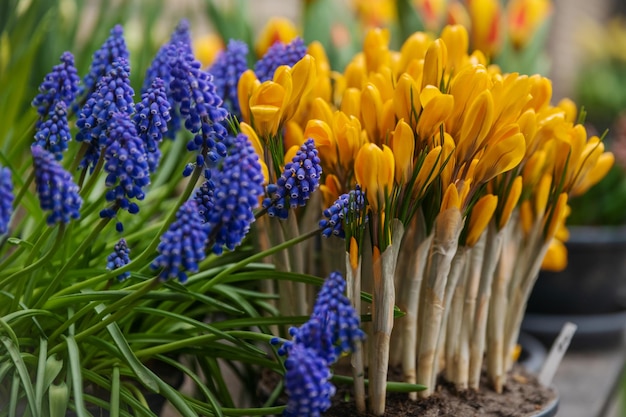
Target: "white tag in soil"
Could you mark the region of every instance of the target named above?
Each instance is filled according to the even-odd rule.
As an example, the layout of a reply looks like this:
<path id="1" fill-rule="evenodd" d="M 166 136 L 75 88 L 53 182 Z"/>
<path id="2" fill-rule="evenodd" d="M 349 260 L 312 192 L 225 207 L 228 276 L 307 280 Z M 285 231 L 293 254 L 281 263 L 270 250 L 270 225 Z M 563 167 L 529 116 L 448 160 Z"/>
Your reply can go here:
<path id="1" fill-rule="evenodd" d="M 538 380 L 542 385 L 546 386 L 550 385 L 557 370 L 569 346 L 577 327 L 576 323 L 566 322 L 557 338 L 553 344 L 541 370 L 538 376 Z"/>

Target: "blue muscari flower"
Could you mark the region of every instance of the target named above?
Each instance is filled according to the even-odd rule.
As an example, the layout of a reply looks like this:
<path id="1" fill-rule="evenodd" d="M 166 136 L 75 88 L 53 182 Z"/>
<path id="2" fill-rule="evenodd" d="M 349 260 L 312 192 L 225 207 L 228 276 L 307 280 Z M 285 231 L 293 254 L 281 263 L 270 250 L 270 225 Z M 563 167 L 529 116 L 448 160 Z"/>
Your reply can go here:
<path id="1" fill-rule="evenodd" d="M 310 194 L 318 188 L 322 170 L 318 156 L 318 152 L 312 139 L 308 139 L 297 152 L 292 161 L 286 164 L 283 172 L 275 184 L 268 185 L 267 189 L 269 196 L 263 202 L 263 207 L 268 209 L 268 215 L 272 216 L 277 216 L 282 219 L 288 218 L 288 207 L 293 208 L 305 206 L 306 202 L 310 197 Z"/>
<path id="2" fill-rule="evenodd" d="M 285 363 L 285 391 L 288 397 L 287 405 L 282 415 L 286 417 L 297 417 L 306 416 L 315 417 L 319 416 L 330 407 L 332 397 L 335 393 L 335 386 L 330 382 L 331 374 L 327 362 L 312 349 L 300 344 L 297 343 L 290 345 Z"/>
<path id="3" fill-rule="evenodd" d="M 83 87 L 81 93 L 86 92 L 88 97 L 91 93 L 96 88 L 100 78 L 108 74 L 113 66 L 114 62 L 122 58 L 128 61 L 129 53 L 124 38 L 123 29 L 121 25 L 117 25 L 110 30 L 110 35 L 100 48 L 94 53 L 92 62 L 88 73 L 83 80 Z"/>
<path id="4" fill-rule="evenodd" d="M 80 215 L 79 211 L 82 204 L 82 200 L 78 193 L 79 189 L 73 180 L 72 176 L 56 161 L 54 156 L 40 146 L 35 145 L 31 148 L 33 157 L 33 162 L 36 187 L 42 209 L 51 211 L 47 219 L 47 223 L 51 226 L 57 223 L 68 223 L 71 218 L 77 219 Z"/>
<path id="5" fill-rule="evenodd" d="M 342 195 L 328 208 L 323 211 L 324 219 L 320 220 L 319 227 L 323 229 L 322 234 L 325 237 L 336 236 L 342 239 L 345 238 L 344 222 L 348 225 L 353 218 L 362 216 L 360 214 L 364 208 L 365 204 L 364 194 L 358 184 L 354 190 Z"/>
<path id="6" fill-rule="evenodd" d="M 365 337 L 364 333 L 360 328 L 360 317 L 351 305 L 350 301 L 344 294 L 346 284 L 340 272 L 332 272 L 326 279 L 320 291 L 317 296 L 311 317 L 319 319 L 322 327 L 324 331 L 329 333 L 331 342 L 335 347 L 337 355 L 353 352 L 357 342 L 362 341 Z M 302 327 L 299 332 L 299 338 L 304 337 Z"/>
<path id="7" fill-rule="evenodd" d="M 158 166 L 161 153 L 160 154 L 159 145 L 163 138 L 163 134 L 167 131 L 167 123 L 171 120 L 170 111 L 170 104 L 166 96 L 164 82 L 159 78 L 155 78 L 151 86 L 146 92 L 142 94 L 142 101 L 135 106 L 135 113 L 133 119 L 140 137 L 144 142 L 150 172 L 154 172 Z"/>
<path id="8" fill-rule="evenodd" d="M 298 37 L 287 44 L 279 42 L 274 43 L 260 60 L 255 64 L 254 71 L 260 82 L 268 81 L 273 79 L 274 73 L 277 68 L 282 65 L 293 66 L 305 56 L 307 48 L 302 39 Z"/>
<path id="9" fill-rule="evenodd" d="M 64 101 L 58 101 L 55 105 L 54 111 L 50 113 L 49 118 L 38 125 L 35 137 L 35 144 L 42 147 L 55 155 L 56 160 L 61 160 L 63 152 L 67 149 L 68 143 L 71 139 L 71 135 L 67 117 L 67 108 Z"/>
<path id="10" fill-rule="evenodd" d="M 126 240 L 122 238 L 115 244 L 113 252 L 107 257 L 107 263 L 106 268 L 112 271 L 120 268 L 130 263 L 130 257 L 129 259 L 130 250 L 127 245 Z M 117 276 L 118 280 L 122 281 L 126 279 L 130 276 L 130 272 L 127 271 Z"/>
<path id="11" fill-rule="evenodd" d="M 39 93 L 31 103 L 36 108 L 40 118 L 38 125 L 47 118 L 49 114 L 55 115 L 56 111 L 56 105 L 61 102 L 64 103 L 66 109 L 70 107 L 74 101 L 78 92 L 80 79 L 78 75 L 74 62 L 74 56 L 69 52 L 64 52 L 60 58 L 61 64 L 54 66 L 51 72 L 46 75 L 43 82 L 39 85 Z"/>
<path id="12" fill-rule="evenodd" d="M 195 136 L 187 145 L 188 151 L 199 150 L 196 163 L 202 166 L 205 162 L 205 156 L 211 162 L 215 162 L 221 157 L 225 157 L 227 148 L 224 139 L 227 134 L 226 128 L 222 125 L 228 114 L 227 110 L 222 107 L 222 99 L 217 95 L 215 86 L 212 82 L 212 76 L 200 69 L 200 64 L 181 42 L 170 59 L 172 80 L 170 84 L 170 93 L 179 108 L 181 116 L 185 119 L 185 127 Z"/>
<path id="13" fill-rule="evenodd" d="M 183 18 L 179 23 L 172 34 L 169 41 L 160 48 L 145 74 L 144 83 L 141 90 L 142 95 L 148 91 L 151 87 L 153 82 L 156 78 L 161 78 L 164 82 L 166 94 L 170 103 L 171 111 L 171 118 L 168 124 L 167 138 L 174 139 L 181 126 L 181 117 L 174 100 L 169 92 L 170 84 L 172 77 L 170 70 L 170 62 L 171 56 L 176 54 L 176 47 L 180 46 L 186 49 L 187 53 L 192 53 L 192 44 L 188 21 Z"/>
<path id="14" fill-rule="evenodd" d="M 226 49 L 218 55 L 213 65 L 209 68 L 209 72 L 213 75 L 217 93 L 224 101 L 224 105 L 231 114 L 241 118 L 241 111 L 239 106 L 237 86 L 241 74 L 247 70 L 247 62 L 248 48 L 247 44 L 241 41 L 231 39 Z"/>
<path id="15" fill-rule="evenodd" d="M 114 202 L 114 207 L 101 210 L 100 217 L 114 217 L 118 208 L 126 210 L 133 215 L 140 210 L 136 203 L 130 201 L 130 199 L 143 200 L 145 195 L 142 189 L 150 183 L 148 163 L 143 141 L 138 136 L 135 127 L 127 113 L 114 113 L 110 122 L 108 141 L 105 145 L 104 161 L 104 169 L 108 174 L 105 181 L 106 186 L 110 188 L 105 194 L 107 202 Z"/>
<path id="16" fill-rule="evenodd" d="M 107 75 L 101 78 L 94 92 L 89 98 L 81 110 L 76 124 L 79 129 L 76 140 L 80 142 L 88 142 L 90 146 L 80 164 L 80 168 L 92 167 L 96 164 L 101 150 L 107 142 L 109 123 L 114 114 L 119 113 L 132 114 L 134 110 L 134 104 L 133 100 L 134 92 L 130 84 L 129 76 L 130 68 L 125 58 L 120 58 L 113 63 Z"/>
<path id="17" fill-rule="evenodd" d="M 169 230 L 161 236 L 161 241 L 157 248 L 159 254 L 150 267 L 155 270 L 160 269 L 159 277 L 164 280 L 178 278 L 180 282 L 184 282 L 188 279 L 185 271 L 198 272 L 198 265 L 205 257 L 205 248 L 208 236 L 195 200 L 191 199 L 184 203 L 177 212 L 175 222 L 170 225 Z"/>
<path id="18" fill-rule="evenodd" d="M 198 204 L 199 211 L 208 228 L 211 239 L 214 240 L 213 253 L 221 254 L 224 246 L 231 251 L 241 243 L 255 219 L 253 211 L 258 205 L 259 198 L 264 192 L 263 186 L 264 178 L 258 156 L 247 137 L 240 134 L 233 139 L 233 145 L 229 148 L 228 155 L 224 158 L 219 167 L 209 170 L 210 178 L 206 180 L 197 192 L 195 197 Z"/>
<path id="19" fill-rule="evenodd" d="M 0 235 L 7 233 L 8 231 L 10 219 L 13 211 L 12 205 L 14 199 L 12 177 L 10 169 L 6 167 L 0 167 Z"/>

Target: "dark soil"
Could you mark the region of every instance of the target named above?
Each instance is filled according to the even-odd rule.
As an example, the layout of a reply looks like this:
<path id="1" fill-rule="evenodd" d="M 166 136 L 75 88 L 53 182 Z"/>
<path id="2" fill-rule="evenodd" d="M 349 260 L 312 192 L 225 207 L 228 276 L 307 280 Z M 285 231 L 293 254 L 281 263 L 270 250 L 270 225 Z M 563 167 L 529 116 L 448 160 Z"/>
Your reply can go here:
<path id="1" fill-rule="evenodd" d="M 503 393 L 499 394 L 489 388 L 485 377 L 479 392 L 469 391 L 457 392 L 452 385 L 440 379 L 437 390 L 430 398 L 412 401 L 408 398 L 408 394 L 390 393 L 387 396 L 385 416 L 392 417 L 408 416 L 431 417 L 522 417 L 531 416 L 551 402 L 555 397 L 555 393 L 551 390 L 540 385 L 534 376 L 528 374 L 520 367 L 516 367 L 510 375 Z M 352 394 L 346 386 L 338 386 L 333 406 L 323 415 L 329 417 L 365 417 L 357 413 L 353 401 L 348 400 Z"/>

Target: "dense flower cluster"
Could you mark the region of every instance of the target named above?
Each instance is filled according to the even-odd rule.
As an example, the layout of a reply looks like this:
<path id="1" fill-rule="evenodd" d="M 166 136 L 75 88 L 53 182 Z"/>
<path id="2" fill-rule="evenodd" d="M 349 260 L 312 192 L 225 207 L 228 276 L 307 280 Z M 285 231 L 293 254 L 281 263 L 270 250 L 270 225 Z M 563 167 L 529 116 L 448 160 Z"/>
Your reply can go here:
<path id="1" fill-rule="evenodd" d="M 175 53 L 170 60 L 172 80 L 170 84 L 170 93 L 175 103 L 179 106 L 180 114 L 185 120 L 185 126 L 195 137 L 186 145 L 189 150 L 199 151 L 196 163 L 203 166 L 206 157 L 213 162 L 226 155 L 226 146 L 223 142 L 226 135 L 226 129 L 221 123 L 226 119 L 228 112 L 222 106 L 222 99 L 217 95 L 215 86 L 212 82 L 212 76 L 200 69 L 200 64 L 188 50 L 184 43 L 178 43 Z"/>
<path id="2" fill-rule="evenodd" d="M 147 159 L 150 172 L 154 172 L 158 166 L 161 153 L 160 154 L 159 145 L 163 138 L 163 134 L 167 132 L 167 124 L 171 119 L 170 110 L 171 106 L 167 98 L 163 80 L 156 77 L 151 86 L 142 95 L 142 101 L 136 104 L 133 119 L 138 131 L 139 137 L 143 140 L 147 156 Z"/>
<path id="3" fill-rule="evenodd" d="M 68 223 L 72 218 L 76 219 L 80 217 L 80 209 L 82 204 L 82 200 L 78 193 L 79 189 L 75 183 L 70 173 L 63 169 L 52 154 L 39 146 L 32 146 L 33 166 L 37 193 L 39 197 L 41 209 L 51 211 L 47 219 L 47 223 L 52 226 L 57 223 Z"/>
<path id="4" fill-rule="evenodd" d="M 199 211 L 207 225 L 213 245 L 214 253 L 221 254 L 224 246 L 231 251 L 241 243 L 255 219 L 253 211 L 258 205 L 259 198 L 263 193 L 263 175 L 257 154 L 246 136 L 242 134 L 235 137 L 227 155 L 219 166 L 211 170 L 209 179 L 201 186 L 196 195 Z"/>
<path id="5" fill-rule="evenodd" d="M 12 206 L 14 201 L 12 177 L 10 169 L 6 167 L 0 167 L 0 235 L 4 234 L 8 232 L 9 224 L 13 210 Z"/>
<path id="6" fill-rule="evenodd" d="M 300 344 L 292 344 L 288 350 L 288 356 L 285 362 L 286 373 L 285 378 L 285 391 L 288 397 L 287 406 L 282 415 L 286 417 L 292 417 L 307 416 L 316 417 L 329 408 L 331 404 L 330 400 L 335 393 L 335 388 L 329 380 L 331 375 L 327 362 L 312 349 Z"/>
<path id="7" fill-rule="evenodd" d="M 293 66 L 305 56 L 307 50 L 306 46 L 301 38 L 296 38 L 287 44 L 279 42 L 274 43 L 260 60 L 255 64 L 254 71 L 258 79 L 262 82 L 270 80 L 273 78 L 275 70 L 282 65 Z"/>
<path id="8" fill-rule="evenodd" d="M 326 279 L 317 297 L 310 319 L 298 328 L 290 328 L 291 341 L 283 341 L 277 352 L 281 355 L 287 355 L 285 365 L 287 372 L 285 376 L 285 385 L 289 400 L 283 416 L 308 415 L 318 415 L 330 406 L 330 399 L 334 394 L 334 386 L 328 382 L 328 367 L 337 361 L 340 354 L 354 352 L 356 343 L 366 338 L 364 332 L 359 328 L 360 319 L 347 297 L 343 293 L 345 289 L 345 282 L 340 272 L 333 272 Z M 272 340 L 273 345 L 281 343 L 277 338 Z M 296 364 L 301 364 L 295 370 Z M 306 376 L 298 375 L 303 372 Z"/>
<path id="9" fill-rule="evenodd" d="M 62 160 L 63 152 L 68 148 L 68 143 L 71 139 L 71 135 L 68 123 L 67 114 L 67 107 L 65 101 L 57 101 L 54 107 L 54 111 L 50 113 L 49 118 L 38 125 L 37 131 L 35 135 L 35 145 L 40 146 L 53 154 L 57 160 Z"/>
<path id="10" fill-rule="evenodd" d="M 131 261 L 129 256 L 130 252 L 126 240 L 122 238 L 115 244 L 113 252 L 107 257 L 107 263 L 106 268 L 113 271 L 122 267 L 126 265 Z M 130 272 L 127 271 L 122 273 L 117 276 L 118 280 L 122 281 L 126 279 L 130 276 Z"/>
<path id="11" fill-rule="evenodd" d="M 179 281 L 184 283 L 187 279 L 185 271 L 198 272 L 198 263 L 205 258 L 205 249 L 208 235 L 199 213 L 196 201 L 192 199 L 184 203 L 179 209 L 176 215 L 176 221 L 170 225 L 169 230 L 161 236 L 161 241 L 157 248 L 158 256 L 151 264 L 151 269 L 160 270 L 159 277 L 164 280 L 178 278 Z"/>
<path id="12" fill-rule="evenodd" d="M 288 208 L 293 208 L 305 206 L 310 194 L 318 188 L 322 170 L 318 156 L 318 152 L 312 139 L 308 139 L 301 147 L 291 161 L 285 165 L 284 170 L 280 177 L 275 184 L 270 184 L 267 188 L 270 197 L 266 198 L 263 202 L 263 207 L 267 208 L 269 216 L 276 216 L 283 219 L 287 218 L 288 214 Z"/>
<path id="13" fill-rule="evenodd" d="M 329 207 L 323 211 L 324 219 L 320 220 L 319 225 L 322 230 L 322 235 L 325 237 L 336 236 L 342 239 L 345 238 L 344 222 L 348 224 L 352 221 L 351 216 L 359 216 L 365 207 L 365 196 L 358 185 L 348 193 L 343 194 Z"/>
<path id="14" fill-rule="evenodd" d="M 86 92 L 88 95 L 93 91 L 100 79 L 110 71 L 113 66 L 113 63 L 121 58 L 128 61 L 129 54 L 124 37 L 123 29 L 121 25 L 117 25 L 110 31 L 110 35 L 98 51 L 94 53 L 92 62 L 88 73 L 83 80 L 82 92 Z"/>
<path id="15" fill-rule="evenodd" d="M 181 126 L 181 117 L 174 100 L 169 91 L 172 78 L 170 67 L 170 60 L 176 53 L 176 48 L 181 47 L 191 54 L 192 47 L 189 23 L 186 19 L 182 19 L 173 32 L 169 41 L 160 48 L 146 72 L 143 85 L 141 90 L 142 96 L 151 88 L 155 79 L 159 78 L 163 80 L 167 97 L 171 108 L 170 115 L 171 117 L 168 123 L 167 137 L 174 139 Z"/>
<path id="16" fill-rule="evenodd" d="M 145 194 L 143 188 L 149 184 L 149 169 L 144 144 L 137 134 L 134 124 L 126 113 L 114 113 L 110 122 L 109 134 L 104 153 L 104 168 L 107 173 L 105 184 L 110 188 L 105 195 L 106 201 L 115 203 L 113 208 L 108 208 L 101 211 L 101 217 L 114 217 L 118 208 L 126 210 L 133 215 L 140 210 L 136 203 L 130 201 L 130 199 L 142 200 Z M 118 223 L 118 228 L 122 227 Z"/>
<path id="17" fill-rule="evenodd" d="M 113 62 L 109 72 L 98 83 L 95 91 L 89 98 L 81 110 L 76 125 L 80 129 L 75 139 L 79 142 L 86 142 L 90 145 L 80 165 L 83 168 L 95 165 L 100 155 L 101 148 L 106 144 L 110 120 L 115 113 L 133 114 L 134 106 L 134 92 L 130 84 L 129 76 L 130 68 L 128 62 L 124 57 Z"/>
<path id="18" fill-rule="evenodd" d="M 63 102 L 66 108 L 69 108 L 74 101 L 78 92 L 80 79 L 78 75 L 74 62 L 74 57 L 71 53 L 66 51 L 60 57 L 61 64 L 54 66 L 51 72 L 47 74 L 39 87 L 39 93 L 32 102 L 32 105 L 37 108 L 37 111 L 40 117 L 39 123 L 46 119 L 49 114 L 56 114 L 56 104 Z"/>
<path id="19" fill-rule="evenodd" d="M 247 62 L 248 48 L 247 44 L 241 41 L 231 39 L 228 44 L 226 49 L 219 54 L 214 63 L 208 71 L 212 74 L 217 94 L 224 99 L 224 105 L 230 113 L 240 118 L 241 114 L 238 98 L 238 93 L 237 88 L 239 79 L 242 73 L 247 70 Z"/>

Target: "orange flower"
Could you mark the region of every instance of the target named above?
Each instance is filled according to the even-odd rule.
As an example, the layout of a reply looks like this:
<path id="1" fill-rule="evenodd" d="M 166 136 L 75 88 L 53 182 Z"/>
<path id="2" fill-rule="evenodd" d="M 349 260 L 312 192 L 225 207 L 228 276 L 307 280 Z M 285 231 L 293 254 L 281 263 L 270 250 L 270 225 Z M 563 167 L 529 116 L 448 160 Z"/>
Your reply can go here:
<path id="1" fill-rule="evenodd" d="M 298 36 L 298 32 L 294 25 L 290 20 L 283 17 L 273 17 L 266 24 L 258 37 L 255 47 L 255 52 L 258 57 L 262 57 L 273 44 L 277 42 L 288 43 Z"/>

